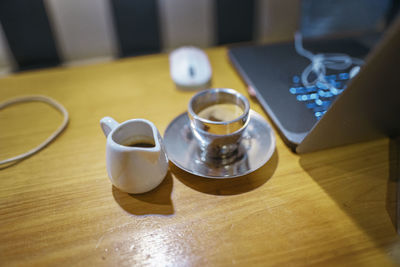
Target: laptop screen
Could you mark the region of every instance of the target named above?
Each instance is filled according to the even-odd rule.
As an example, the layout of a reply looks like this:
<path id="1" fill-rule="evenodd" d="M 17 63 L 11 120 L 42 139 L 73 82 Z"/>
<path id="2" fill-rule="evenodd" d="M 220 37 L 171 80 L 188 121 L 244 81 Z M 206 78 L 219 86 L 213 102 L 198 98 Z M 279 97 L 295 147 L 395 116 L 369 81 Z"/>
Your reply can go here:
<path id="1" fill-rule="evenodd" d="M 304 37 L 317 37 L 327 35 L 351 34 L 358 33 L 378 32 L 383 30 L 391 8 L 393 8 L 391 0 L 322 0 L 301 0 L 301 12 L 300 31 Z"/>

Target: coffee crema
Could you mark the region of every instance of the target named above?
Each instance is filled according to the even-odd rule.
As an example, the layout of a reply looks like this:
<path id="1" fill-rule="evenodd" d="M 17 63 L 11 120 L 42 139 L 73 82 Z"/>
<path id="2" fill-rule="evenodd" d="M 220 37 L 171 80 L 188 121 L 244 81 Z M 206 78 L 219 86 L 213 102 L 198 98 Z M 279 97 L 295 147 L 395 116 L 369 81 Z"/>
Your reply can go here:
<path id="1" fill-rule="evenodd" d="M 230 121 L 231 121 L 239 117 L 243 114 L 243 110 L 238 105 L 231 103 L 224 103 L 220 104 L 215 104 L 205 108 L 196 114 L 200 117 L 211 121 L 219 122 Z"/>
<path id="2" fill-rule="evenodd" d="M 122 143 L 123 146 L 131 147 L 144 148 L 150 148 L 155 147 L 155 144 L 153 139 L 144 137 L 137 137 L 132 139 L 129 139 Z"/>

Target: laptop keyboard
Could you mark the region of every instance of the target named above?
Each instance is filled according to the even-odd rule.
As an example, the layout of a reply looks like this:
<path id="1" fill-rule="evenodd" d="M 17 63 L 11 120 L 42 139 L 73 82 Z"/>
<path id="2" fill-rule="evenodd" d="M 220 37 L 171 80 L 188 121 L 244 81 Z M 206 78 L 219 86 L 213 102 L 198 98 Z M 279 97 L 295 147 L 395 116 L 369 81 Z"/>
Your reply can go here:
<path id="1" fill-rule="evenodd" d="M 332 74 L 325 76 L 326 81 L 327 81 L 336 87 L 329 89 L 327 85 L 323 83 L 319 82 L 312 86 L 305 87 L 302 85 L 300 76 L 296 75 L 292 77 L 292 85 L 289 90 L 290 93 L 295 96 L 297 101 L 303 102 L 306 107 L 311 110 L 316 118 L 320 119 L 326 112 L 335 98 L 343 92 L 349 79 L 349 73 L 345 72 L 341 72 L 343 73 Z"/>

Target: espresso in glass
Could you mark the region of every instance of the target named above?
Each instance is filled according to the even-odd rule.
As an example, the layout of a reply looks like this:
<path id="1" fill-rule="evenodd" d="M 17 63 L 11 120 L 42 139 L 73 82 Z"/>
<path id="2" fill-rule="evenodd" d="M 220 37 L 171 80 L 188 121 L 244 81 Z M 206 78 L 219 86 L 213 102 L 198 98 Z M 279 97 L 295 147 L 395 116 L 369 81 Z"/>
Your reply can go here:
<path id="1" fill-rule="evenodd" d="M 215 104 L 207 107 L 201 110 L 197 115 L 202 118 L 205 119 L 212 121 L 218 122 L 231 121 L 239 117 L 243 114 L 243 110 L 237 105 L 232 103 L 222 103 L 220 104 Z"/>

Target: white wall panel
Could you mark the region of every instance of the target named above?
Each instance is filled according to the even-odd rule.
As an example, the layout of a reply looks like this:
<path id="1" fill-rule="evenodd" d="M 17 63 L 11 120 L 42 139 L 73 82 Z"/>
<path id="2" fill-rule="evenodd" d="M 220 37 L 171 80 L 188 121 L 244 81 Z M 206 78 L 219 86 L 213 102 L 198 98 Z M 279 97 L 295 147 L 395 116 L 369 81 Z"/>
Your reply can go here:
<path id="1" fill-rule="evenodd" d="M 194 1 L 180 0 L 159 0 L 159 10 L 163 44 L 163 48 L 170 49 L 185 45 L 193 45 L 201 47 L 207 47 L 213 45 L 214 41 L 214 5 L 212 0 L 198 0 Z"/>
<path id="2" fill-rule="evenodd" d="M 256 0 L 256 40 L 263 42 L 272 42 L 276 41 L 289 40 L 293 39 L 293 36 L 298 27 L 300 12 L 300 0 Z"/>
<path id="3" fill-rule="evenodd" d="M 4 75 L 9 73 L 15 67 L 15 63 L 13 59 L 13 57 L 10 50 L 9 49 L 8 43 L 3 31 L 1 24 L 0 25 L 0 75 Z"/>
<path id="4" fill-rule="evenodd" d="M 116 43 L 112 17 L 110 7 L 108 0 L 45 0 L 46 7 L 53 30 L 54 31 L 61 56 L 64 61 L 71 62 L 86 60 L 104 59 L 116 57 Z"/>

